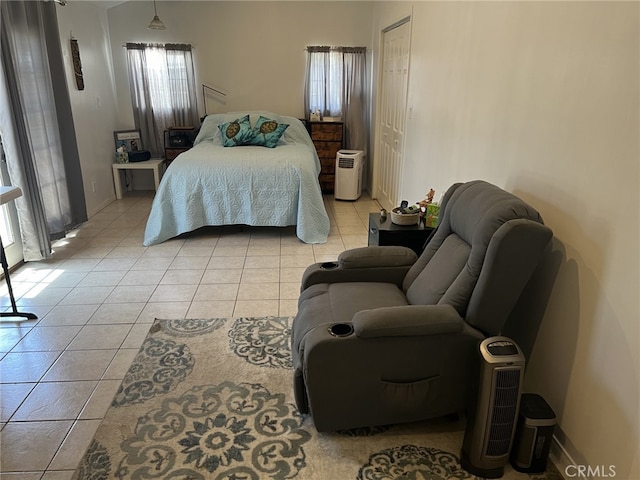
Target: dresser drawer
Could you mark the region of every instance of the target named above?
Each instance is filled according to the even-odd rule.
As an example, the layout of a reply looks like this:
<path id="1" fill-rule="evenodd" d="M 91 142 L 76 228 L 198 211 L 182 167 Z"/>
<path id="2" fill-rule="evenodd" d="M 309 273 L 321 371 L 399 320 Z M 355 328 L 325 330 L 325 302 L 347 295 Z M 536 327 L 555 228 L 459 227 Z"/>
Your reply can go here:
<path id="1" fill-rule="evenodd" d="M 335 185 L 335 176 L 332 174 L 321 174 L 319 177 L 319 181 L 322 192 L 333 192 Z"/>
<path id="2" fill-rule="evenodd" d="M 314 145 L 316 149 L 317 153 L 320 158 L 331 158 L 335 160 L 338 152 L 342 147 L 342 144 L 338 142 L 334 142 L 314 141 Z"/>
<path id="3" fill-rule="evenodd" d="M 329 174 L 333 175 L 335 172 L 335 158 L 320 158 L 321 170 L 323 174 Z"/>
<path id="4" fill-rule="evenodd" d="M 343 130 L 343 123 L 324 123 L 320 122 L 318 123 L 312 123 L 311 126 L 310 133 L 312 140 L 327 141 L 333 141 L 342 142 Z"/>
<path id="5" fill-rule="evenodd" d="M 343 147 L 343 122 L 306 122 L 309 133 L 312 140 L 321 163 L 321 173 L 319 176 L 319 182 L 323 192 L 333 192 L 335 184 L 335 163 L 337 154 Z"/>
<path id="6" fill-rule="evenodd" d="M 189 150 L 189 148 L 165 148 L 165 158 L 167 162 L 167 165 L 176 158 L 179 154 Z"/>

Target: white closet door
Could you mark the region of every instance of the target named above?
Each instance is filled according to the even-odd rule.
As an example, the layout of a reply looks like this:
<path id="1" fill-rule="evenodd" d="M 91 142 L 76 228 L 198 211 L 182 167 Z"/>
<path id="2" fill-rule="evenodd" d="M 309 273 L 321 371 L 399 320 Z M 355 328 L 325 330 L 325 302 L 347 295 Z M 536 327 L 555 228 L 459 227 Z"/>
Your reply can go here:
<path id="1" fill-rule="evenodd" d="M 379 120 L 377 153 L 376 180 L 375 195 L 379 203 L 385 208 L 389 210 L 398 205 L 399 201 L 398 196 L 400 179 L 403 166 L 404 144 L 404 138 L 406 123 L 406 111 L 408 84 L 410 49 L 410 37 L 411 31 L 409 18 L 407 20 L 383 33 L 383 47 L 381 93 L 378 115 Z"/>

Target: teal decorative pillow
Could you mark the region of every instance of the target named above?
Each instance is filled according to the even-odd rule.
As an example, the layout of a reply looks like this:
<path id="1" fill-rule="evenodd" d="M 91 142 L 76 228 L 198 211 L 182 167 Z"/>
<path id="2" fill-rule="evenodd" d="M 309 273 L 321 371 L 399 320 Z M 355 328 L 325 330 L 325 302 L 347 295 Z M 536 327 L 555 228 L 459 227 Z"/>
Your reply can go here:
<path id="1" fill-rule="evenodd" d="M 222 142 L 225 147 L 230 147 L 242 145 L 245 145 L 247 141 L 251 139 L 253 134 L 250 123 L 249 115 L 246 115 L 238 119 L 219 125 L 218 127 L 221 133 L 222 138 Z"/>
<path id="2" fill-rule="evenodd" d="M 252 134 L 250 140 L 250 145 L 263 146 L 270 148 L 276 147 L 280 139 L 289 125 L 281 123 L 266 117 L 260 116 L 252 130 Z"/>

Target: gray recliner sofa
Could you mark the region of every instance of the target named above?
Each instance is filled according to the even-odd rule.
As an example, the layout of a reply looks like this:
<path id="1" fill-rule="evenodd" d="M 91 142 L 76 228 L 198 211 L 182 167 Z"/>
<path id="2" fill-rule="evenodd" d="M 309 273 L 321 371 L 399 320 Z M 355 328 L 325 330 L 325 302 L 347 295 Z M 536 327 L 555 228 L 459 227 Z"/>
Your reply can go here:
<path id="1" fill-rule="evenodd" d="M 311 414 L 317 430 L 328 431 L 415 421 L 461 412 L 473 404 L 479 364 L 478 345 L 484 338 L 498 334 L 551 241 L 552 231 L 546 227 L 537 211 L 517 197 L 482 180 L 453 185 L 445 194 L 437 230 L 420 257 L 406 247 L 374 246 L 344 251 L 335 263 L 315 264 L 308 268 L 303 277 L 297 313 L 292 326 L 292 353 L 294 365 L 294 392 L 299 411 Z"/>

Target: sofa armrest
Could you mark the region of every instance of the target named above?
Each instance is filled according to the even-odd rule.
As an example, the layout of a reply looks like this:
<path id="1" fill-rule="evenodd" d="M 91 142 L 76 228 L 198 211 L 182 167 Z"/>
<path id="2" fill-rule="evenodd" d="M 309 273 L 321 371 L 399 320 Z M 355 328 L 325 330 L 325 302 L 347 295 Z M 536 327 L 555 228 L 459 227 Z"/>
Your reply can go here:
<path id="1" fill-rule="evenodd" d="M 348 250 L 341 253 L 336 262 L 317 263 L 310 266 L 304 272 L 301 284 L 301 292 L 312 285 L 324 283 L 361 282 L 378 282 L 393 283 L 401 287 L 405 276 L 417 259 L 417 255 L 410 248 L 395 246 L 372 246 Z"/>
<path id="2" fill-rule="evenodd" d="M 407 306 L 385 307 L 357 312 L 353 317 L 353 325 L 356 335 L 360 338 L 371 338 L 403 336 L 435 335 L 460 333 L 463 329 L 464 321 L 455 309 L 449 305 L 405 305 Z"/>
<path id="3" fill-rule="evenodd" d="M 338 257 L 338 265 L 345 269 L 360 268 L 395 267 L 410 266 L 414 264 L 417 259 L 416 253 L 412 250 L 406 247 L 398 246 L 371 246 L 367 247 L 356 248 L 344 251 Z"/>

